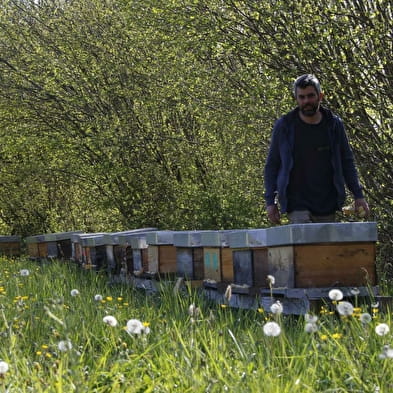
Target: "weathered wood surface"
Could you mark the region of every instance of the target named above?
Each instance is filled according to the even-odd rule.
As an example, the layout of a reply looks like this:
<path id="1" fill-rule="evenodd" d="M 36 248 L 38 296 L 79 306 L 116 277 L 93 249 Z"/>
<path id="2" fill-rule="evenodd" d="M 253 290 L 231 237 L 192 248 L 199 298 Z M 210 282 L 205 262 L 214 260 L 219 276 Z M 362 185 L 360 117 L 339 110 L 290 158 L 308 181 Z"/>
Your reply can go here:
<path id="1" fill-rule="evenodd" d="M 375 254 L 376 252 L 374 243 L 340 243 L 334 244 L 300 245 L 294 246 L 294 260 L 295 282 L 295 287 L 310 287 L 345 286 L 355 286 L 376 285 Z"/>

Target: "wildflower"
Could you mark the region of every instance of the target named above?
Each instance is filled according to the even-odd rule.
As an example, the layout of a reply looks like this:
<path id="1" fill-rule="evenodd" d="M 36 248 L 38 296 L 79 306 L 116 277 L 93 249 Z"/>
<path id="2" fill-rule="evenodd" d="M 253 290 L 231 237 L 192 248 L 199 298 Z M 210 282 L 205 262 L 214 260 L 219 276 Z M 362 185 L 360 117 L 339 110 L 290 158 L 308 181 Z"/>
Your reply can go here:
<path id="1" fill-rule="evenodd" d="M 191 317 L 197 317 L 199 315 L 200 311 L 200 309 L 199 308 L 194 305 L 196 304 L 192 304 L 189 306 L 188 313 Z"/>
<path id="2" fill-rule="evenodd" d="M 7 373 L 9 369 L 9 367 L 8 363 L 4 361 L 0 361 L 0 374 L 1 376 Z"/>
<path id="3" fill-rule="evenodd" d="M 264 313 L 264 309 L 262 308 L 258 308 L 257 311 L 259 313 Z"/>
<path id="4" fill-rule="evenodd" d="M 271 305 L 270 308 L 270 309 L 273 314 L 280 315 L 283 311 L 283 306 L 280 301 L 277 301 Z"/>
<path id="5" fill-rule="evenodd" d="M 98 302 L 101 302 L 103 299 L 102 295 L 98 294 L 97 293 L 94 297 L 94 300 Z"/>
<path id="6" fill-rule="evenodd" d="M 220 307 L 224 309 L 228 307 L 226 304 L 221 304 Z"/>
<path id="7" fill-rule="evenodd" d="M 353 314 L 354 307 L 353 306 L 350 302 L 342 301 L 336 307 L 337 310 L 340 315 L 345 316 L 349 316 Z"/>
<path id="8" fill-rule="evenodd" d="M 20 276 L 29 276 L 30 273 L 28 269 L 21 269 L 20 272 Z"/>
<path id="9" fill-rule="evenodd" d="M 326 341 L 328 338 L 329 337 L 325 334 L 323 334 L 320 336 L 321 340 Z"/>
<path id="10" fill-rule="evenodd" d="M 118 323 L 116 318 L 113 316 L 108 315 L 103 318 L 103 322 L 107 324 L 112 327 L 118 326 L 117 325 Z"/>
<path id="11" fill-rule="evenodd" d="M 71 295 L 71 296 L 75 297 L 79 295 L 81 293 L 76 289 L 72 289 L 70 293 Z"/>
<path id="12" fill-rule="evenodd" d="M 267 281 L 269 285 L 270 286 L 274 286 L 275 282 L 275 277 L 272 275 L 267 275 Z"/>
<path id="13" fill-rule="evenodd" d="M 264 334 L 267 336 L 270 336 L 275 337 L 280 335 L 281 331 L 281 329 L 279 325 L 275 322 L 267 322 L 263 327 Z"/>
<path id="14" fill-rule="evenodd" d="M 359 318 L 362 324 L 367 324 L 371 322 L 372 320 L 372 318 L 370 314 L 368 313 L 362 313 Z"/>
<path id="15" fill-rule="evenodd" d="M 385 334 L 389 333 L 390 329 L 388 325 L 384 323 L 380 323 L 375 327 L 375 331 L 377 335 L 382 336 L 387 335 Z"/>
<path id="16" fill-rule="evenodd" d="M 305 317 L 306 324 L 307 323 L 311 323 L 315 324 L 317 322 L 318 318 L 319 317 L 306 313 L 304 317 Z"/>
<path id="17" fill-rule="evenodd" d="M 146 331 L 146 326 L 140 321 L 136 319 L 130 319 L 127 323 L 126 327 L 126 331 L 130 334 L 134 334 L 138 335 L 144 332 L 147 333 L 151 332 L 149 328 L 147 332 Z"/>
<path id="18" fill-rule="evenodd" d="M 333 301 L 339 301 L 343 299 L 343 294 L 341 290 L 337 289 L 333 289 L 329 291 L 329 298 Z"/>
<path id="19" fill-rule="evenodd" d="M 360 294 L 360 290 L 357 288 L 352 288 L 350 291 L 352 295 L 356 296 Z"/>
<path id="20" fill-rule="evenodd" d="M 110 302 L 113 300 L 113 297 L 111 296 L 107 296 L 106 299 L 109 303 Z"/>
<path id="21" fill-rule="evenodd" d="M 58 349 L 62 352 L 66 352 L 72 349 L 72 344 L 70 340 L 63 340 L 58 343 Z"/>
<path id="22" fill-rule="evenodd" d="M 389 345 L 385 345 L 383 348 L 382 352 L 379 356 L 380 359 L 393 358 L 393 350 Z"/>
<path id="23" fill-rule="evenodd" d="M 230 302 L 232 295 L 232 289 L 231 285 L 228 285 L 225 292 L 224 297 L 228 303 L 229 302 Z"/>
<path id="24" fill-rule="evenodd" d="M 150 323 L 148 322 L 143 322 L 144 329 L 144 333 L 147 334 L 151 333 L 150 332 Z"/>
<path id="25" fill-rule="evenodd" d="M 343 334 L 342 336 L 342 333 L 334 333 L 333 335 L 332 333 L 332 338 L 334 339 L 338 339 L 342 338 Z"/>
<path id="26" fill-rule="evenodd" d="M 316 323 L 313 323 L 309 322 L 305 324 L 305 332 L 308 333 L 314 333 L 318 331 L 318 327 Z"/>

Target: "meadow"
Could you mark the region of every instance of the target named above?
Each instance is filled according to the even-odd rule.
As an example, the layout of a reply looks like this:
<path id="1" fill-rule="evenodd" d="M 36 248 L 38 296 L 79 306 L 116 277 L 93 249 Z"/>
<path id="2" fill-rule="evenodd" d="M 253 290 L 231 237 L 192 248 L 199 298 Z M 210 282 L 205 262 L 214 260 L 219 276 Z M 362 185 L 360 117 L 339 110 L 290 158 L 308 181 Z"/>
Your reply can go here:
<path id="1" fill-rule="evenodd" d="M 14 259 L 0 258 L 0 392 L 95 392 L 99 393 L 120 392 L 236 392 L 309 393 L 322 392 L 393 392 L 393 349 L 390 312 L 380 312 L 378 304 L 358 304 L 356 296 L 351 304 L 340 298 L 340 293 L 333 292 L 330 299 L 319 309 L 307 316 L 289 316 L 282 313 L 280 302 L 273 305 L 271 311 L 233 309 L 224 304 L 212 304 L 195 290 L 187 289 L 178 291 L 171 282 L 163 283 L 159 292 L 150 294 L 125 284 L 108 285 L 105 274 L 82 269 L 75 264 L 56 261 L 38 263 L 24 258 Z"/>

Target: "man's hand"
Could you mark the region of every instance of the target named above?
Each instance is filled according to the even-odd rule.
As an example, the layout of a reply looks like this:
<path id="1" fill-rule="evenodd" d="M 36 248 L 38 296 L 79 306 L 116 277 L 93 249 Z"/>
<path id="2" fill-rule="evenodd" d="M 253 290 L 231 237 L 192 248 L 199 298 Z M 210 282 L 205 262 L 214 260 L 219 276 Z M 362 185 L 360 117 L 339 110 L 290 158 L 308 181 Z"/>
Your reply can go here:
<path id="1" fill-rule="evenodd" d="M 267 214 L 270 221 L 274 224 L 279 224 L 281 223 L 279 209 L 278 211 L 278 207 L 275 203 L 274 205 L 271 205 L 267 206 Z"/>
<path id="2" fill-rule="evenodd" d="M 367 202 L 364 198 L 360 198 L 355 200 L 355 211 L 358 215 L 360 218 L 368 217 L 370 212 L 369 206 Z"/>

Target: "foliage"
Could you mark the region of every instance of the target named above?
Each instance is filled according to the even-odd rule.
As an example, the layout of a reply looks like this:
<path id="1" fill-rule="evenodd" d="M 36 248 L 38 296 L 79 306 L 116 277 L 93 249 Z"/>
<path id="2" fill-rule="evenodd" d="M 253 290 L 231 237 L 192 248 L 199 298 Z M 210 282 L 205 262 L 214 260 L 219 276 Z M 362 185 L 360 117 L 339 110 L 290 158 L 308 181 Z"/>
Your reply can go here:
<path id="1" fill-rule="evenodd" d="M 175 229 L 208 229 L 254 227 L 267 225 L 264 213 L 262 171 L 272 125 L 275 119 L 293 106 L 290 84 L 297 75 L 310 71 L 318 75 L 325 92 L 326 104 L 343 118 L 348 130 L 368 199 L 380 228 L 381 270 L 391 274 L 392 192 L 392 48 L 392 4 L 381 1 L 335 0 L 312 1 L 252 0 L 230 1 L 201 0 L 197 1 L 119 0 L 114 2 L 94 0 L 5 0 L 0 7 L 0 141 L 0 216 L 4 230 L 23 235 L 77 229 L 96 231 L 151 226 Z"/>

